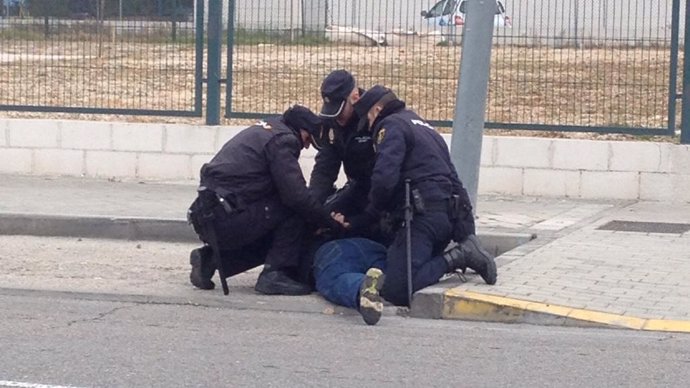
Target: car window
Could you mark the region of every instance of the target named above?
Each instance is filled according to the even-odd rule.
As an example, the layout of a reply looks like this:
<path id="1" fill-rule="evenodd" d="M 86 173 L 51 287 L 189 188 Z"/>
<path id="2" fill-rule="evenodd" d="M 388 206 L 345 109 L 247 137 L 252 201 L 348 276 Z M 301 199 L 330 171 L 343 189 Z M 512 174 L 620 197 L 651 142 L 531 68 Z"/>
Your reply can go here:
<path id="1" fill-rule="evenodd" d="M 496 14 L 504 14 L 505 12 L 505 8 L 501 2 L 499 1 L 497 1 L 497 9 Z"/>
<path id="2" fill-rule="evenodd" d="M 496 1 L 497 6 L 496 13 L 498 15 L 505 13 L 505 9 L 503 5 L 500 1 Z M 466 9 L 467 3 L 466 5 L 467 1 L 462 1 L 459 8 L 459 12 L 464 14 L 468 11 Z"/>
<path id="3" fill-rule="evenodd" d="M 426 18 L 430 18 L 442 16 L 442 13 L 446 4 L 446 0 L 442 0 L 438 2 L 428 11 Z"/>
<path id="4" fill-rule="evenodd" d="M 447 0 L 446 6 L 443 12 L 443 16 L 448 15 L 452 13 L 457 3 L 457 0 L 449 0 L 448 2 Z"/>

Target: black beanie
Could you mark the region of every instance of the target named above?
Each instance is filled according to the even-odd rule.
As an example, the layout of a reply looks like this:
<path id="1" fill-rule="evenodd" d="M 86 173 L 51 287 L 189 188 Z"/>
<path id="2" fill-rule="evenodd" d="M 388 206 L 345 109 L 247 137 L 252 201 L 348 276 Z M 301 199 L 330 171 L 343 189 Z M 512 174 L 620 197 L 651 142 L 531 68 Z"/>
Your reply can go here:
<path id="1" fill-rule="evenodd" d="M 297 133 L 302 129 L 303 129 L 313 136 L 319 136 L 322 128 L 322 122 L 320 118 L 309 109 L 301 105 L 294 105 L 283 113 L 283 122 L 294 131 Z"/>

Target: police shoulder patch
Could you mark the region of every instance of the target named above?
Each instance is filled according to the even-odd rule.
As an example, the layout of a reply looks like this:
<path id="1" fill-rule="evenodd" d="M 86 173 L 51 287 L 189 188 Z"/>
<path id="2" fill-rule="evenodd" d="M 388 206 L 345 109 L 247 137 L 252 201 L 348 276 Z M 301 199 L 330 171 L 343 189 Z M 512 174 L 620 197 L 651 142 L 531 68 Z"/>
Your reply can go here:
<path id="1" fill-rule="evenodd" d="M 256 125 L 261 126 L 263 129 L 268 130 L 272 130 L 272 126 L 268 123 L 267 122 L 262 120 L 263 121 L 259 121 Z"/>
<path id="2" fill-rule="evenodd" d="M 381 128 L 378 133 L 376 144 L 381 144 L 385 137 L 386 128 Z"/>

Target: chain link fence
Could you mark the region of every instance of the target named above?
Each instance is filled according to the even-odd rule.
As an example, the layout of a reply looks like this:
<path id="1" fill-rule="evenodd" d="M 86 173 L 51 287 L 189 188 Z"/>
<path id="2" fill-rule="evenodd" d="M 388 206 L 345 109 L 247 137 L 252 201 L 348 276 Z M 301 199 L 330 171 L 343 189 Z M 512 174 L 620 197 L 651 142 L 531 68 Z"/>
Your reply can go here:
<path id="1" fill-rule="evenodd" d="M 495 31 L 487 119 L 490 128 L 609 131 L 618 132 L 631 128 L 668 133 L 675 127 L 675 105 L 678 51 L 674 49 L 672 0 L 496 0 Z M 363 88 L 378 83 L 391 87 L 421 115 L 441 125 L 449 125 L 453 115 L 466 14 L 466 0 L 224 0 L 224 19 L 233 43 L 228 63 L 229 117 L 254 117 L 281 112 L 291 103 L 302 102 L 317 110 L 321 103 L 319 89 L 322 80 L 332 69 L 345 68 L 354 73 Z M 203 38 L 205 0 L 0 0 L 0 110 L 18 110 L 199 116 L 202 112 Z M 683 19 L 681 6 L 676 15 Z"/>
<path id="2" fill-rule="evenodd" d="M 122 8 L 118 7 L 122 2 L 109 0 L 63 1 L 59 0 L 23 2 L 21 9 L 5 0 L 5 15 L 0 22 L 0 110 L 43 111 L 201 116 L 200 74 L 201 62 L 197 60 L 197 27 L 193 20 L 194 2 L 175 1 L 139 2 L 125 0 Z"/>
<path id="3" fill-rule="evenodd" d="M 512 127 L 528 128 L 530 124 L 553 126 L 557 129 L 561 126 L 592 127 L 606 129 L 637 128 L 668 129 L 675 120 L 675 101 L 669 106 L 669 94 L 675 96 L 675 90 L 671 90 L 677 76 L 671 65 L 673 58 L 679 54 L 672 51 L 672 0 L 649 1 L 633 0 L 590 0 L 506 1 L 506 8 L 512 18 L 512 28 L 499 30 L 495 39 L 488 118 L 491 122 L 523 124 Z"/>
<path id="4" fill-rule="evenodd" d="M 644 128 L 667 132 L 675 117 L 675 106 L 669 106 L 670 86 L 677 75 L 672 73 L 672 0 L 497 0 L 487 126 L 497 128 L 566 130 L 621 131 L 627 128 Z M 325 1 L 267 0 L 259 7 L 249 0 L 235 0 L 236 35 L 232 67 L 233 117 L 244 117 L 279 112 L 292 102 L 302 102 L 316 108 L 320 105 L 319 86 L 324 76 L 333 69 L 344 68 L 354 73 L 363 88 L 380 82 L 392 88 L 425 118 L 448 126 L 453 115 L 467 0 L 331 0 Z"/>

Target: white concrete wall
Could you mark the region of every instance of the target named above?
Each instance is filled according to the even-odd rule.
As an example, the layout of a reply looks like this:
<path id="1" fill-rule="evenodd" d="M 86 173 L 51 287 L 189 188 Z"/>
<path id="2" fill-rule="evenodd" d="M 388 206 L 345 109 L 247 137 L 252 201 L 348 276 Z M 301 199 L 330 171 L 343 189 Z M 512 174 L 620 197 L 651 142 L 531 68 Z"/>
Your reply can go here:
<path id="1" fill-rule="evenodd" d="M 531 195 L 553 197 L 660 200 L 667 201 L 690 202 L 690 146 L 667 143 L 524 138 L 512 137 L 485 137 L 480 175 L 479 192 L 485 194 Z"/>
<path id="2" fill-rule="evenodd" d="M 690 202 L 690 146 L 648 142 L 625 142 L 488 136 L 484 139 L 479 187 L 480 194 L 494 194 L 603 199 L 633 199 Z M 167 124 L 144 124 L 99 122 L 7 119 L 0 121 L 0 174 L 63 175 L 121 179 L 161 181 L 197 180 L 201 166 L 230 138 L 240 131 L 241 127 L 214 127 Z M 301 163 L 308 181 L 315 153 L 312 149 L 302 152 Z M 445 134 L 445 139 L 450 145 L 450 136 Z"/>

